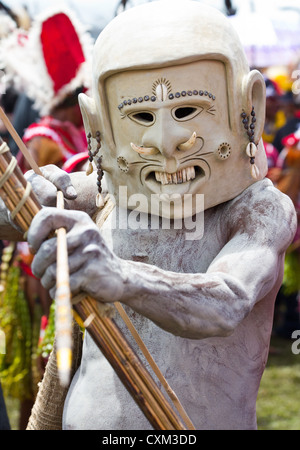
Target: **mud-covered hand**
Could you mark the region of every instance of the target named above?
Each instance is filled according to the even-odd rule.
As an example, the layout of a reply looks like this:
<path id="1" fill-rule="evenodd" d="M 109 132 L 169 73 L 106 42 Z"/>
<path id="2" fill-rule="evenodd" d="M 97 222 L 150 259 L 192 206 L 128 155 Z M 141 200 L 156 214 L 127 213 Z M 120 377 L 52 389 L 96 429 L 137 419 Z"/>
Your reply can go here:
<path id="1" fill-rule="evenodd" d="M 51 164 L 40 168 L 40 169 L 43 174 L 43 176 L 36 174 L 33 170 L 29 170 L 25 175 L 26 180 L 30 182 L 35 193 L 40 203 L 44 206 L 55 206 L 56 202 L 56 198 L 57 190 L 61 190 L 63 192 L 65 199 L 73 200 L 78 196 L 70 178 L 69 174 L 56 166 Z"/>
<path id="2" fill-rule="evenodd" d="M 35 255 L 32 265 L 32 270 L 35 276 L 41 279 L 43 285 L 50 293 L 53 298 L 55 294 L 57 241 L 56 237 L 48 239 L 53 231 L 63 226 L 66 230 L 67 244 L 69 260 L 70 288 L 73 296 L 83 291 L 97 300 L 107 302 L 117 301 L 122 296 L 124 280 L 121 260 L 108 248 L 95 224 L 85 212 L 58 210 L 54 208 L 45 207 L 34 217 L 28 233 L 28 244 Z"/>

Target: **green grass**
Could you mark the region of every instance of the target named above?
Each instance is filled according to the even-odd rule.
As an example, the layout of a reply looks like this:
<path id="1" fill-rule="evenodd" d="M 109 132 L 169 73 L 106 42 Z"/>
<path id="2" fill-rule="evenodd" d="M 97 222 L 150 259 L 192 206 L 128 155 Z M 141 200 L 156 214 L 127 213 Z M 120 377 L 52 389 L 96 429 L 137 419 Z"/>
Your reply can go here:
<path id="1" fill-rule="evenodd" d="M 7 409 L 7 413 L 9 418 L 10 425 L 12 430 L 18 430 L 19 428 L 20 405 L 20 404 L 19 400 L 10 397 L 6 397 L 5 400 L 6 405 Z"/>
<path id="2" fill-rule="evenodd" d="M 271 348 L 266 369 L 263 376 L 260 387 L 257 402 L 258 430 L 300 430 L 300 354 L 294 355 L 291 348 L 293 340 L 277 338 L 272 338 L 271 343 Z"/>

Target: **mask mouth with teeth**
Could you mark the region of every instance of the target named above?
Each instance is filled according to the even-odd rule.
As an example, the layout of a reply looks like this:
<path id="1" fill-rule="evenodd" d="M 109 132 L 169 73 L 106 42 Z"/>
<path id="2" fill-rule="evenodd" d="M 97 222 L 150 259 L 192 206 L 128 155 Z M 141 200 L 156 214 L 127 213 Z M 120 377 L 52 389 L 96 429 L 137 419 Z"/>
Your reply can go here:
<path id="1" fill-rule="evenodd" d="M 148 214 L 153 195 L 162 194 L 160 213 L 164 217 L 164 208 L 169 209 L 168 195 L 176 194 L 184 200 L 185 194 L 204 196 L 204 210 L 234 198 L 256 181 L 251 176 L 251 166 L 246 151 L 249 140 L 241 123 L 241 112 L 245 110 L 248 116 L 253 106 L 256 112 L 255 139 L 258 149 L 254 160 L 262 179 L 267 172 L 267 161 L 261 138 L 265 114 L 264 79 L 258 71 L 250 71 L 241 45 L 234 30 L 224 16 L 195 2 L 190 2 L 186 12 L 181 2 L 172 2 L 172 13 L 168 10 L 170 2 L 152 5 L 132 9 L 119 15 L 101 34 L 96 42 L 94 50 L 93 85 L 93 97 L 86 108 L 82 100 L 81 104 L 86 131 L 100 130 L 103 156 L 103 168 L 108 189 L 118 203 L 119 187 L 125 185 L 129 196 L 144 195 L 148 202 L 148 207 L 142 202 L 134 208 Z M 182 218 L 187 211 L 183 208 L 171 211 L 171 218 Z M 188 214 L 192 216 L 198 212 L 194 200 L 193 207 Z M 210 38 L 214 29 L 214 40 Z M 125 29 L 132 30 L 127 35 Z"/>
<path id="2" fill-rule="evenodd" d="M 195 179 L 196 176 L 195 171 L 195 167 L 191 166 L 190 167 L 184 168 L 174 173 L 169 174 L 171 173 L 156 171 L 154 172 L 156 181 L 162 184 L 162 185 L 173 184 L 180 184 L 191 181 L 191 180 Z"/>
<path id="3" fill-rule="evenodd" d="M 165 193 L 171 193 L 169 194 L 177 193 L 182 195 L 199 190 L 199 184 L 203 184 L 207 178 L 205 171 L 209 174 L 209 166 L 203 161 L 202 166 L 198 165 L 195 165 L 179 168 L 176 172 L 170 173 L 160 170 L 151 170 L 151 167 L 146 169 L 144 175 L 142 171 L 141 181 L 147 186 L 150 191 L 156 194 Z M 193 189 L 196 184 L 198 188 Z"/>
<path id="4" fill-rule="evenodd" d="M 176 156 L 172 156 L 167 159 L 165 154 L 163 158 L 159 150 L 154 147 L 144 147 L 135 145 L 131 143 L 131 147 L 139 154 L 141 159 L 140 180 L 142 184 L 151 192 L 155 194 L 176 194 L 183 195 L 187 193 L 192 193 L 198 191 L 194 187 L 195 184 L 199 189 L 199 184 L 201 184 L 207 179 L 206 174 L 210 174 L 210 169 L 209 164 L 197 156 L 203 146 L 203 139 L 197 137 L 196 132 L 193 132 L 190 138 L 185 142 L 178 145 L 175 151 Z M 180 159 L 178 156 L 180 153 Z M 151 160 L 149 157 L 151 154 Z"/>

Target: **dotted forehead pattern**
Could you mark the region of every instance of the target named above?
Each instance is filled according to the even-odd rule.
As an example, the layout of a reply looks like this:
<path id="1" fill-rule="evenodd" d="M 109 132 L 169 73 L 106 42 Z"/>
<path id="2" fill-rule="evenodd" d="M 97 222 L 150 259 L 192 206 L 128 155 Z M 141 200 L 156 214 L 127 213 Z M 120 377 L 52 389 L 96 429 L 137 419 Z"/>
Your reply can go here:
<path id="1" fill-rule="evenodd" d="M 213 100 L 217 99 L 216 98 L 213 94 L 205 90 L 190 90 L 186 91 L 184 90 L 180 92 L 176 92 L 175 94 L 171 93 L 168 94 L 168 99 L 170 100 L 174 100 L 172 99 L 177 98 L 189 96 L 204 96 L 208 97 Z M 123 102 L 118 105 L 118 110 L 122 110 L 125 106 L 138 103 L 149 102 L 155 102 L 158 98 L 154 95 L 148 96 L 150 95 L 146 95 L 143 97 L 135 97 L 131 99 L 124 100 Z"/>

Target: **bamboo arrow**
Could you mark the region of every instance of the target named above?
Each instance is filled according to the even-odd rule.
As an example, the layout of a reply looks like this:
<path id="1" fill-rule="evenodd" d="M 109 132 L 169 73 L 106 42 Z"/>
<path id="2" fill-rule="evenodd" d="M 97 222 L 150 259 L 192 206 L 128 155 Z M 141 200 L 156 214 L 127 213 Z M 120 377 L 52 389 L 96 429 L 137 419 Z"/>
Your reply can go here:
<path id="1" fill-rule="evenodd" d="M 57 365 L 60 381 L 62 386 L 67 386 L 70 381 L 72 354 L 72 319 L 71 296 L 69 285 L 68 256 L 66 244 L 66 233 L 64 228 L 56 229 L 57 239 L 57 285 L 55 303 L 56 301 L 56 319 L 57 359 Z M 27 162 L 37 175 L 44 176 L 33 157 L 20 137 L 2 108 L 0 106 L 0 117 L 9 132 L 15 141 Z M 58 191 L 57 196 L 57 207 L 62 209 L 64 205 L 62 192 Z"/>

